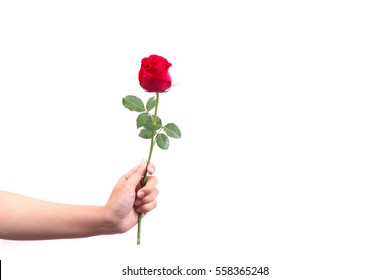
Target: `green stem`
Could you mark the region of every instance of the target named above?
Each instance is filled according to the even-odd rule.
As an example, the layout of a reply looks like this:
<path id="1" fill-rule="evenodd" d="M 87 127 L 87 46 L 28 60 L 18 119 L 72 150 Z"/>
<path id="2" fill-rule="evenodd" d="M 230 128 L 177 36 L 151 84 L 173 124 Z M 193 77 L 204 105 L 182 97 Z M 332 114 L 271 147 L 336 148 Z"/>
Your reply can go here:
<path id="1" fill-rule="evenodd" d="M 147 164 L 142 183 L 143 186 L 145 186 L 147 181 L 147 170 L 148 166 L 150 163 L 153 151 L 153 149 L 155 142 L 156 123 L 159 100 L 159 92 L 156 92 L 156 103 L 154 112 L 153 121 L 152 135 L 149 153 L 148 157 Z M 138 217 L 138 221 L 137 240 L 137 244 L 140 245 L 141 241 L 141 225 L 142 215 L 144 214 L 139 214 Z"/>

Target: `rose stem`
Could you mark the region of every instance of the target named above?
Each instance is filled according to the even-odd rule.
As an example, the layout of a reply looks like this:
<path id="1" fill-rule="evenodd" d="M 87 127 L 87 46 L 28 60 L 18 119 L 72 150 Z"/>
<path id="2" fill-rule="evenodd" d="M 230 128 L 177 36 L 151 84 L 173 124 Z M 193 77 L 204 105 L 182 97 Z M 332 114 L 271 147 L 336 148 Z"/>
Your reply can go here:
<path id="1" fill-rule="evenodd" d="M 145 186 L 147 181 L 147 170 L 148 166 L 150 163 L 154 145 L 155 143 L 155 137 L 156 125 L 157 115 L 159 100 L 159 92 L 156 92 L 156 102 L 153 119 L 152 134 L 151 142 L 150 147 L 147 163 L 146 169 L 142 183 L 143 186 Z M 137 239 L 137 244 L 140 245 L 141 239 L 141 225 L 142 215 L 144 214 L 139 214 L 138 216 L 138 220 Z"/>

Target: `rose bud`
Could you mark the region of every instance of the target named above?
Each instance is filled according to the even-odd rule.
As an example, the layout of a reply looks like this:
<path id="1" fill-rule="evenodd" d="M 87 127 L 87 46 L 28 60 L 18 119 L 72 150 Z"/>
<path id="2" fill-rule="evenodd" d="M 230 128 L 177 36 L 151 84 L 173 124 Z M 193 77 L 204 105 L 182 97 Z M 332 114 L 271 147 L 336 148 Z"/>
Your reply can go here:
<path id="1" fill-rule="evenodd" d="M 148 57 L 142 59 L 141 63 L 141 67 L 139 73 L 139 80 L 140 86 L 144 89 L 149 92 L 163 92 L 169 89 L 172 85 L 172 81 L 168 69 L 173 65 L 168 62 L 166 58 L 156 55 L 151 55 Z"/>

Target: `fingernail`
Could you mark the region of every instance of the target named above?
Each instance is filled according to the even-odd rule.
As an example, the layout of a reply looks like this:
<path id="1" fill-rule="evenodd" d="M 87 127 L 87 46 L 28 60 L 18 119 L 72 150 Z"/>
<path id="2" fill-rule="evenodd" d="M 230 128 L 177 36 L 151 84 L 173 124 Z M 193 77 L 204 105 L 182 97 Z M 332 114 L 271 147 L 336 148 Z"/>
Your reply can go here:
<path id="1" fill-rule="evenodd" d="M 139 200 L 138 199 L 135 203 L 136 206 L 140 206 L 141 205 L 141 201 Z"/>
<path id="2" fill-rule="evenodd" d="M 139 165 L 142 166 L 144 166 L 146 164 L 146 160 L 144 159 L 143 158 Z"/>
<path id="3" fill-rule="evenodd" d="M 144 197 L 145 193 L 141 191 L 141 193 L 140 191 L 137 195 L 137 197 L 141 198 Z"/>
<path id="4" fill-rule="evenodd" d="M 153 167 L 150 167 L 148 168 L 150 173 L 153 173 L 155 171 Z"/>

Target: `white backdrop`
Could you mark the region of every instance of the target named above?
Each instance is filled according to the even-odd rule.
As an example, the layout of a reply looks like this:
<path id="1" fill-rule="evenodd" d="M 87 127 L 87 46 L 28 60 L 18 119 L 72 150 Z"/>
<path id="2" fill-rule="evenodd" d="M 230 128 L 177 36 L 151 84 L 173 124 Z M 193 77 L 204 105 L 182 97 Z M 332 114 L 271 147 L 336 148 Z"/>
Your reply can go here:
<path id="1" fill-rule="evenodd" d="M 159 182 L 158 206 L 143 222 L 143 245 L 136 246 L 136 228 L 123 235 L 93 237 L 85 239 L 26 242 L 0 240 L 0 258 L 3 262 L 3 279 L 126 279 L 120 274 L 126 266 L 204 268 L 214 272 L 197 278 L 212 279 L 217 266 L 269 266 L 270 274 L 266 279 L 388 279 L 389 250 L 388 197 L 390 158 L 389 107 L 390 23 L 388 1 L 199 1 L 191 3 L 184 1 L 35 1 L 1 0 L 0 5 L 0 189 L 58 202 L 103 205 L 119 177 L 147 156 L 149 141 L 138 138 L 135 123 L 136 114 L 123 108 L 120 98 L 133 93 L 146 100 L 149 96 L 139 88 L 137 77 L 141 59 L 154 53 L 166 57 L 173 65 L 170 72 L 176 87 L 162 96 L 159 110 L 162 121 L 178 123 L 182 131 L 182 140 L 172 140 L 168 151 L 155 150 L 153 157 Z M 150 279 L 141 275 L 132 279 Z"/>

